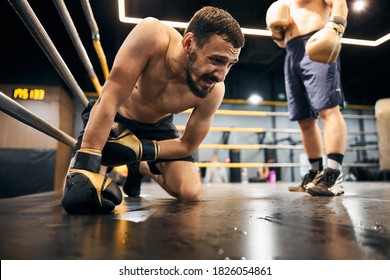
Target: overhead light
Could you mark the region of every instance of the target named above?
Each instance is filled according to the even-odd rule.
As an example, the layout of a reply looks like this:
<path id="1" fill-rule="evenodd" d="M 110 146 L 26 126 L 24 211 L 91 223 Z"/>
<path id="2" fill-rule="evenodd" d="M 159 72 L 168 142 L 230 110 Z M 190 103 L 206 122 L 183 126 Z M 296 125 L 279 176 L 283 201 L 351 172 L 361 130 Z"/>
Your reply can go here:
<path id="1" fill-rule="evenodd" d="M 277 95 L 277 98 L 280 100 L 284 100 L 286 97 L 285 93 L 281 92 L 280 91 Z"/>
<path id="2" fill-rule="evenodd" d="M 259 104 L 263 101 L 263 97 L 258 94 L 251 94 L 253 95 L 249 96 L 248 100 L 247 98 L 248 103 L 255 105 Z"/>
<path id="3" fill-rule="evenodd" d="M 353 39 L 349 38 L 342 38 L 340 43 L 345 44 L 356 45 L 374 47 L 378 46 L 389 40 L 390 40 L 390 33 L 376 40 Z M 125 0 L 118 0 L 119 20 L 124 23 L 134 24 L 138 24 L 143 18 L 130 17 L 126 16 L 125 11 Z M 269 30 L 261 29 L 246 28 L 242 27 L 242 32 L 247 35 L 262 36 L 271 36 L 271 32 Z M 184 29 L 188 26 L 188 22 L 184 22 L 172 21 L 161 20 L 161 22 L 175 28 Z"/>
<path id="4" fill-rule="evenodd" d="M 353 3 L 353 7 L 354 11 L 360 12 L 360 11 L 364 10 L 366 6 L 366 2 L 362 0 L 358 0 Z"/>

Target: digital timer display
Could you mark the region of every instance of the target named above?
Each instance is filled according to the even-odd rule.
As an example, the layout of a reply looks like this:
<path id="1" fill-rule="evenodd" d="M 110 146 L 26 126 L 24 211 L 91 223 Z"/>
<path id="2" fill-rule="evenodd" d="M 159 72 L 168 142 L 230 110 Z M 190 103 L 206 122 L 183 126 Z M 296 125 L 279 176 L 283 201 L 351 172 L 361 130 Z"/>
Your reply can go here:
<path id="1" fill-rule="evenodd" d="M 14 99 L 33 100 L 43 100 L 45 97 L 45 90 L 43 89 L 37 89 L 19 88 L 15 88 L 13 93 L 13 97 Z"/>

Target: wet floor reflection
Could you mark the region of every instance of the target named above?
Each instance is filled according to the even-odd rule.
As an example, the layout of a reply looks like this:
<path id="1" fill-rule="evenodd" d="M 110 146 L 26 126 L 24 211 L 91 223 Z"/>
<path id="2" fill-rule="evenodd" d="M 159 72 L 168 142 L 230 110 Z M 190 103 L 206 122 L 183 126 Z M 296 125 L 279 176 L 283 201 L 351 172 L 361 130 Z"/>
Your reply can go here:
<path id="1" fill-rule="evenodd" d="M 0 256 L 4 259 L 137 259 L 141 260 L 178 259 L 228 259 L 237 260 L 268 259 L 390 259 L 390 194 L 388 185 L 376 185 L 367 190 L 365 186 L 351 186 L 351 191 L 340 197 L 315 197 L 302 193 L 289 193 L 285 185 L 249 184 L 227 184 L 207 187 L 203 201 L 199 203 L 181 203 L 156 190 L 156 186 L 144 187 L 145 196 L 140 199 L 126 199 L 113 213 L 106 215 L 67 215 L 59 204 L 58 194 L 47 194 L 14 199 L 0 200 L 0 221 L 2 225 L 0 238 L 7 241 L 0 244 Z"/>

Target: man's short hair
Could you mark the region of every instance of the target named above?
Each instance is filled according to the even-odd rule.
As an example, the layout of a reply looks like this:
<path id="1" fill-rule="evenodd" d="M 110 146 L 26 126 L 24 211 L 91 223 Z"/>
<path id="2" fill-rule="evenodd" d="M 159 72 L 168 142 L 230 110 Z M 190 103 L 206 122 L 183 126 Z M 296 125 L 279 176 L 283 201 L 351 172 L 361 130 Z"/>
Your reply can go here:
<path id="1" fill-rule="evenodd" d="M 228 42 L 232 44 L 234 48 L 243 48 L 245 41 L 244 35 L 239 24 L 227 11 L 214 7 L 206 6 L 196 12 L 189 22 L 189 24 L 184 33 L 192 32 L 193 33 L 198 46 L 201 47 L 208 42 L 212 35 L 218 35 Z"/>

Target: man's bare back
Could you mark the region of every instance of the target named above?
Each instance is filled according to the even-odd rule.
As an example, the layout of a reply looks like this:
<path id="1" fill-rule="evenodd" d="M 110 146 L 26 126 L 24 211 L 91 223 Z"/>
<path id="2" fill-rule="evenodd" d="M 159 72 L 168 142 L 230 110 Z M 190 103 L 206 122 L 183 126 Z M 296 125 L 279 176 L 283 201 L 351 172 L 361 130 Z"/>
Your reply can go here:
<path id="1" fill-rule="evenodd" d="M 192 147 L 197 146 L 206 134 L 214 113 L 221 103 L 224 93 L 224 86 L 223 82 L 232 65 L 237 62 L 240 50 L 219 36 L 213 35 L 207 44 L 198 49 L 192 32 L 181 36 L 178 32 L 155 19 L 149 18 L 137 25 L 128 36 L 117 54 L 113 67 L 100 96 L 91 112 L 91 117 L 94 121 L 88 124 L 82 147 L 94 147 L 101 150 L 108 134 L 101 133 L 110 127 L 114 117 L 112 113 L 117 112 L 124 117 L 144 123 L 153 123 L 172 113 L 177 113 L 190 108 L 195 108 L 186 130 Z M 200 98 L 194 94 L 194 90 L 204 96 Z M 190 90 L 189 81 L 193 84 L 194 89 Z M 204 129 L 199 127 L 203 123 Z M 199 125 L 195 130 L 196 122 Z M 93 134 L 94 138 L 88 137 Z M 190 133 L 191 129 L 194 134 Z"/>
<path id="2" fill-rule="evenodd" d="M 214 81 L 215 86 L 206 98 L 198 98 L 191 92 L 187 84 L 185 75 L 186 61 L 185 57 L 186 53 L 180 52 L 183 38 L 180 33 L 169 27 L 154 19 L 148 19 L 144 26 L 138 25 L 139 32 L 133 32 L 125 41 L 117 57 L 113 71 L 115 71 L 115 67 L 123 68 L 127 66 L 130 73 L 133 67 L 127 51 L 127 46 L 134 48 L 134 41 L 143 40 L 142 38 L 137 38 L 138 34 L 143 35 L 144 33 L 143 29 L 154 29 L 158 35 L 158 43 L 155 41 L 153 46 L 148 45 L 149 50 L 153 55 L 142 70 L 138 79 L 130 95 L 123 102 L 118 109 L 118 113 L 124 117 L 144 123 L 153 123 L 172 113 L 178 113 L 190 108 L 206 106 L 212 109 L 219 105 L 223 97 L 224 90 L 224 86 L 222 81 L 215 83 Z M 221 37 L 217 42 L 211 46 L 215 54 L 226 56 L 225 45 L 226 43 Z M 232 51 L 232 54 L 227 54 L 234 59 L 237 54 Z M 121 77 L 122 80 L 130 77 Z"/>
<path id="3" fill-rule="evenodd" d="M 150 25 L 159 30 L 159 46 L 148 46 L 155 50 L 152 59 L 143 70 L 132 92 L 124 103 L 119 108 L 118 113 L 127 118 L 136 120 L 145 123 L 153 123 L 172 113 L 177 113 L 189 108 L 196 106 L 198 102 L 197 98 L 192 95 L 187 86 L 185 80 L 184 71 L 177 70 L 182 67 L 184 70 L 185 65 L 180 65 L 178 61 L 182 61 L 177 56 L 183 55 L 177 52 L 177 46 L 180 46 L 182 37 L 176 30 L 169 28 L 157 21 L 151 20 Z M 130 44 L 134 40 L 130 35 L 123 44 Z M 124 63 L 129 63 L 126 57 Z M 116 63 L 122 63 L 120 60 Z"/>

